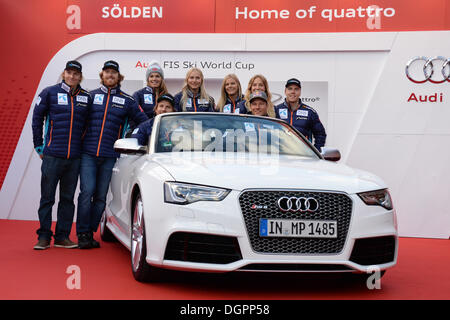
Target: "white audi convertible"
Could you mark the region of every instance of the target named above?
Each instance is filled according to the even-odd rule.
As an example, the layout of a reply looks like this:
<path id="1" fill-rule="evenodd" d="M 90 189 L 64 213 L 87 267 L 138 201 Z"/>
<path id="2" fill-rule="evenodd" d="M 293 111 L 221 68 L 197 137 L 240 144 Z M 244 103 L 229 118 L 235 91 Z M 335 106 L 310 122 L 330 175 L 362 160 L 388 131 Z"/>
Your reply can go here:
<path id="1" fill-rule="evenodd" d="M 136 138 L 117 139 L 114 148 L 120 155 L 113 170 L 110 199 L 101 222 L 101 237 L 105 242 L 117 239 L 131 251 L 131 264 L 134 277 L 139 281 L 158 281 L 165 269 L 208 272 L 342 272 L 365 273 L 369 270 L 380 270 L 381 274 L 396 264 L 398 245 L 396 214 L 386 185 L 381 179 L 370 173 L 339 164 L 340 154 L 338 150 L 323 147 L 322 154 L 299 132 L 281 120 L 264 117 L 215 113 L 167 113 L 156 117 L 147 145 L 139 145 Z"/>

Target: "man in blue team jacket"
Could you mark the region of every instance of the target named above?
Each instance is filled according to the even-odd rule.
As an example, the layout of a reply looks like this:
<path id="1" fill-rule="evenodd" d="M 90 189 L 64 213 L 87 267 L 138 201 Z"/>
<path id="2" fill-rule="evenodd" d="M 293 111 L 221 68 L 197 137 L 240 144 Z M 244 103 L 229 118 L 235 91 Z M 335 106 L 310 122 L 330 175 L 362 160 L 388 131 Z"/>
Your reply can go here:
<path id="1" fill-rule="evenodd" d="M 320 153 L 322 147 L 325 145 L 326 137 L 326 132 L 320 120 L 317 112 L 311 107 L 302 103 L 300 98 L 301 90 L 301 82 L 297 79 L 293 78 L 288 80 L 285 86 L 285 92 L 286 98 L 284 102 L 276 106 L 275 109 L 276 117 L 285 121 L 302 133 L 309 141 L 314 143 L 314 145 Z"/>
<path id="2" fill-rule="evenodd" d="M 41 173 L 41 197 L 38 211 L 40 223 L 40 227 L 37 231 L 38 237 L 38 242 L 33 249 L 42 250 L 49 248 L 51 238 L 54 234 L 51 230 L 52 216 L 52 208 L 55 201 L 55 193 L 59 182 L 60 196 L 57 213 L 57 222 L 54 237 L 54 247 L 74 248 L 78 245 L 71 241 L 69 237 L 73 222 L 74 210 L 74 204 L 73 199 L 77 184 L 80 165 L 81 144 L 82 134 L 92 101 L 90 94 L 79 86 L 82 79 L 82 65 L 76 61 L 68 61 L 62 75 L 62 82 L 44 89 L 38 96 L 33 113 L 32 126 L 34 147 L 42 160 Z"/>
<path id="3" fill-rule="evenodd" d="M 138 125 L 149 118 L 140 110 L 138 105 L 132 97 L 121 91 L 120 84 L 124 77 L 120 74 L 118 62 L 109 60 L 104 65 L 100 77 L 102 86 L 91 92 L 93 101 L 86 134 L 83 141 L 80 172 L 80 193 L 78 198 L 77 219 L 77 226 L 78 246 L 82 249 L 99 247 L 99 243 L 93 239 L 93 234 L 97 229 L 106 204 L 106 199 L 113 168 L 118 155 L 113 148 L 115 141 L 123 136 L 126 130 L 128 116 Z"/>

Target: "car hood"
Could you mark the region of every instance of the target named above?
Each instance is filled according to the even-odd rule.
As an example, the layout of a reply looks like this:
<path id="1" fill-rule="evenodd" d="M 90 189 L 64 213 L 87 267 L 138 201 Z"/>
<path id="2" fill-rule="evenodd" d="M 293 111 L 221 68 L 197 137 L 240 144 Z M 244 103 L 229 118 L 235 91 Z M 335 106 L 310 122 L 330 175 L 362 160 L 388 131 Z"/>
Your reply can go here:
<path id="1" fill-rule="evenodd" d="M 324 160 L 306 158 L 302 157 L 281 155 L 277 156 L 250 154 L 189 152 L 191 153 L 166 153 L 154 154 L 149 157 L 150 161 L 154 161 L 168 171 L 176 181 L 233 189 L 238 191 L 251 188 L 270 188 L 324 190 L 345 192 L 349 194 L 386 188 L 385 183 L 378 177 L 368 172 L 351 168 L 345 165 Z"/>

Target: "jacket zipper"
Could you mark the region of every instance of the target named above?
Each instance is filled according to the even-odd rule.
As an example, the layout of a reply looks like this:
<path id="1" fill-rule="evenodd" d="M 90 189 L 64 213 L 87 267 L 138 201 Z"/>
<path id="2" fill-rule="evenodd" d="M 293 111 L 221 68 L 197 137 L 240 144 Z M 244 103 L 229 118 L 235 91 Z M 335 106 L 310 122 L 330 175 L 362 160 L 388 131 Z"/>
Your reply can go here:
<path id="1" fill-rule="evenodd" d="M 99 139 L 97 151 L 97 158 L 99 155 L 100 147 L 102 138 L 103 130 L 104 130 L 104 126 L 106 118 L 108 107 L 110 95 L 110 91 L 108 88 L 108 93 L 107 100 L 105 108 L 103 120 L 102 125 L 102 127 Z"/>
<path id="2" fill-rule="evenodd" d="M 49 143 L 48 141 L 47 147 L 49 147 L 51 143 L 52 139 L 53 122 L 53 120 L 51 120 L 51 125 L 50 134 Z"/>
<path id="3" fill-rule="evenodd" d="M 70 126 L 69 139 L 68 148 L 67 159 L 71 158 L 70 157 L 71 141 L 72 130 L 73 124 L 73 114 L 74 110 L 73 101 L 73 96 L 71 96 L 71 117 Z"/>

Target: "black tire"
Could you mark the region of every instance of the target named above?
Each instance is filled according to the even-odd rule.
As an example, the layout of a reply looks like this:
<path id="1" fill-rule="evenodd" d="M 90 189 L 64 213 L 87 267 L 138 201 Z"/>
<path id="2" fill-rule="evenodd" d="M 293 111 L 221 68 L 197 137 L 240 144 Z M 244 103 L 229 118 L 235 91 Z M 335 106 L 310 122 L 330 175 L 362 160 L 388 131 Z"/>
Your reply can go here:
<path id="1" fill-rule="evenodd" d="M 107 242 L 117 242 L 117 240 L 113 233 L 110 231 L 106 224 L 106 213 L 104 212 L 100 221 L 100 236 L 102 241 Z"/>
<path id="2" fill-rule="evenodd" d="M 165 270 L 149 265 L 146 261 L 147 252 L 146 239 L 145 225 L 142 201 L 139 193 L 138 193 L 134 202 L 133 214 L 131 228 L 131 242 L 130 246 L 131 250 L 131 267 L 134 278 L 140 282 L 158 282 L 164 279 Z"/>

